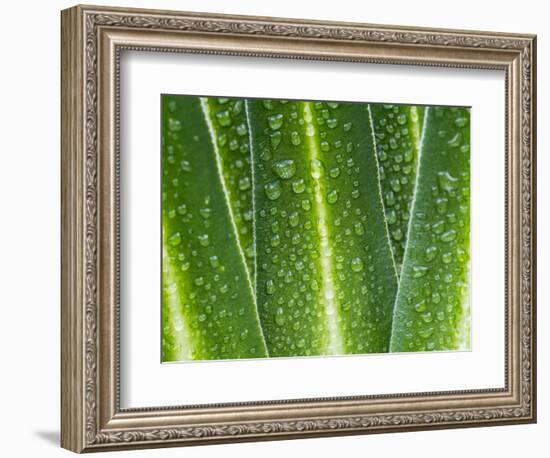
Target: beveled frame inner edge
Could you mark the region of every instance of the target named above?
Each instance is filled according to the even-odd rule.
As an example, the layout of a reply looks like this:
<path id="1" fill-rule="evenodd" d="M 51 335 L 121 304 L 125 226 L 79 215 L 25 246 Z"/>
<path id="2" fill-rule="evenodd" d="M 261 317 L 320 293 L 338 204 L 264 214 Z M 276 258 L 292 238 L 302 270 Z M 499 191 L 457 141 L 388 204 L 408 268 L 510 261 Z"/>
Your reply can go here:
<path id="1" fill-rule="evenodd" d="M 109 59 L 100 60 L 114 65 L 114 74 L 109 70 L 111 82 L 114 76 L 114 84 L 100 84 L 101 100 L 116 108 L 116 118 L 114 146 L 117 162 L 120 154 L 119 147 L 119 61 L 120 51 L 124 49 L 143 51 L 191 53 L 303 59 L 412 65 L 504 70 L 506 74 L 506 114 L 507 118 L 511 90 L 509 86 L 511 66 L 518 54 L 507 51 L 476 50 L 472 53 L 465 49 L 458 58 L 454 50 L 442 49 L 439 58 L 434 62 L 425 62 L 426 57 L 407 59 L 404 53 L 411 47 L 393 46 L 394 55 L 388 56 L 388 49 L 379 49 L 374 53 L 368 53 L 374 48 L 387 48 L 379 44 L 353 43 L 347 53 L 341 51 L 350 43 L 337 43 L 338 52 L 327 52 L 326 43 L 310 40 L 291 40 L 285 43 L 284 49 L 276 50 L 272 49 L 279 40 L 270 40 L 269 47 L 259 46 L 250 52 L 250 43 L 242 44 L 243 36 L 236 40 L 227 40 L 228 37 L 212 37 L 211 41 L 201 33 L 200 37 L 186 32 L 158 33 L 102 27 L 100 33 L 101 50 L 109 52 Z M 300 417 L 306 416 L 304 409 L 311 407 L 318 410 L 320 402 L 331 411 L 325 415 L 334 415 L 334 408 L 346 414 L 399 411 L 440 408 L 465 408 L 465 399 L 472 401 L 471 407 L 493 406 L 507 403 L 513 390 L 513 364 L 509 364 L 511 341 L 516 333 L 509 332 L 511 307 L 509 291 L 506 292 L 506 363 L 505 374 L 506 386 L 502 389 L 495 389 L 363 396 L 235 403 L 184 406 L 120 409 L 119 358 L 118 327 L 119 323 L 118 278 L 118 264 L 116 268 L 116 317 L 115 397 L 114 414 L 124 423 L 132 418 L 136 420 L 160 415 L 175 418 L 211 415 L 223 409 L 230 416 L 252 410 L 256 420 L 264 409 L 269 414 L 283 408 L 287 417 L 295 407 Z M 512 233 L 506 225 L 505 267 L 508 271 L 510 256 L 508 250 L 514 246 Z M 515 188 L 507 183 L 514 175 L 506 163 L 506 205 L 505 214 L 509 215 L 508 200 L 514 196 L 508 196 L 508 190 Z M 119 217 L 118 163 L 116 163 L 115 203 L 116 221 Z M 506 124 L 506 162 L 509 156 L 508 140 L 515 137 L 508 118 Z M 118 262 L 119 238 L 117 225 L 115 262 Z M 110 89 L 110 97 L 104 97 L 101 87 Z M 256 39 L 264 43 L 265 37 L 246 37 L 248 41 Z M 112 110 L 109 117 L 102 116 L 104 120 L 112 118 Z M 511 280 L 507 274 L 506 285 Z M 290 44 L 299 46 L 293 50 Z M 115 427 L 115 423 L 109 421 L 111 427 Z M 437 398 L 426 401 L 426 397 Z M 106 76 L 103 68 L 100 74 Z M 113 85 L 115 90 L 113 104 Z M 113 145 L 113 138 L 108 142 Z M 315 49 L 321 50 L 317 55 Z M 474 59 L 469 59 L 473 53 Z"/>

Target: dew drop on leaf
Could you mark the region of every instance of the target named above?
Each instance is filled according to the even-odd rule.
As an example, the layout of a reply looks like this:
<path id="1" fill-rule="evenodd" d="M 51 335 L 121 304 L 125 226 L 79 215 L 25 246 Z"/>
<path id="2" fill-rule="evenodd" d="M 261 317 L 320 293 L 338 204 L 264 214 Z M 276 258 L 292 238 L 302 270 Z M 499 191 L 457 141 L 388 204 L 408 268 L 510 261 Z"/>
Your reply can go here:
<path id="1" fill-rule="evenodd" d="M 280 196 L 282 192 L 282 188 L 281 183 L 277 180 L 265 184 L 267 185 L 264 186 L 264 190 L 267 197 L 271 200 L 277 200 Z"/>
<path id="2" fill-rule="evenodd" d="M 274 163 L 273 168 L 274 172 L 282 179 L 289 179 L 293 177 L 296 171 L 296 165 L 294 161 L 290 159 L 281 160 Z"/>

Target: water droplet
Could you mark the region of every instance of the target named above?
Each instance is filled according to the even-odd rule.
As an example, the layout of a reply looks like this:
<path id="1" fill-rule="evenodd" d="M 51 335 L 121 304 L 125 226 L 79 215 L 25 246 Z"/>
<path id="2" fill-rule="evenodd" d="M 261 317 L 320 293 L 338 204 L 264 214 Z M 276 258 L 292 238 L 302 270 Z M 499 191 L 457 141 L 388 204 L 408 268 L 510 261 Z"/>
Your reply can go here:
<path id="1" fill-rule="evenodd" d="M 282 179 L 290 179 L 295 174 L 296 170 L 296 165 L 293 160 L 289 159 L 285 159 L 287 160 L 282 160 L 278 161 L 273 165 L 273 169 L 276 174 Z"/>
<path id="2" fill-rule="evenodd" d="M 301 144 L 301 138 L 298 132 L 297 131 L 293 131 L 291 134 L 291 143 L 295 146 L 297 146 Z"/>
<path id="3" fill-rule="evenodd" d="M 340 169 L 337 167 L 332 167 L 329 172 L 329 176 L 332 178 L 337 178 L 340 174 Z"/>
<path id="4" fill-rule="evenodd" d="M 352 126 L 352 122 L 348 122 L 346 123 L 345 123 L 343 127 L 346 132 L 351 130 Z"/>
<path id="5" fill-rule="evenodd" d="M 420 313 L 425 311 L 426 309 L 426 302 L 425 300 L 421 300 L 421 301 L 414 305 L 414 309 L 418 312 Z"/>
<path id="6" fill-rule="evenodd" d="M 169 237 L 168 242 L 171 246 L 176 246 L 180 245 L 182 241 L 181 234 L 178 232 Z"/>
<path id="7" fill-rule="evenodd" d="M 283 114 L 278 113 L 280 114 L 276 114 L 269 116 L 268 121 L 269 127 L 273 130 L 277 130 L 281 128 L 283 124 L 284 117 Z"/>
<path id="8" fill-rule="evenodd" d="M 212 256 L 210 256 L 209 260 L 212 267 L 215 268 L 219 267 L 220 265 L 219 259 L 218 256 L 214 255 Z"/>
<path id="9" fill-rule="evenodd" d="M 399 180 L 400 179 L 395 178 L 390 181 L 390 186 L 394 192 L 399 192 L 401 189 L 401 184 Z"/>
<path id="10" fill-rule="evenodd" d="M 392 236 L 394 240 L 399 241 L 403 239 L 403 233 L 401 229 L 399 227 L 392 231 Z"/>
<path id="11" fill-rule="evenodd" d="M 208 219 L 211 217 L 211 213 L 212 213 L 210 208 L 202 208 L 198 210 L 200 214 L 203 218 L 204 219 Z"/>
<path id="12" fill-rule="evenodd" d="M 440 240 L 444 242 L 450 242 L 456 239 L 457 234 L 456 230 L 452 229 L 449 230 L 440 235 Z"/>
<path id="13" fill-rule="evenodd" d="M 289 217 L 288 220 L 291 227 L 296 227 L 299 223 L 299 216 L 298 212 L 292 212 Z"/>
<path id="14" fill-rule="evenodd" d="M 350 266 L 353 272 L 359 272 L 363 270 L 364 266 L 364 264 L 361 258 L 358 257 L 351 259 Z"/>
<path id="15" fill-rule="evenodd" d="M 236 131 L 237 135 L 242 136 L 246 135 L 247 131 L 247 128 L 245 124 L 239 124 L 241 125 L 237 126 Z"/>
<path id="16" fill-rule="evenodd" d="M 311 137 L 315 135 L 315 128 L 313 124 L 309 124 L 309 122 L 306 127 L 306 135 L 309 137 Z"/>
<path id="17" fill-rule="evenodd" d="M 446 172 L 439 172 L 438 174 L 438 178 L 439 184 L 442 189 L 447 192 L 450 192 L 455 191 L 458 185 L 458 178 L 453 177 L 450 173 Z"/>
<path id="18" fill-rule="evenodd" d="M 187 172 L 191 172 L 192 170 L 192 168 L 188 160 L 183 160 L 180 162 L 180 166 L 183 171 Z"/>
<path id="19" fill-rule="evenodd" d="M 360 222 L 358 222 L 354 224 L 354 231 L 356 235 L 362 235 L 365 233 L 365 229 L 363 224 Z"/>
<path id="20" fill-rule="evenodd" d="M 338 198 L 338 191 L 336 190 L 332 190 L 328 193 L 327 198 L 328 203 L 333 204 L 337 202 Z"/>
<path id="21" fill-rule="evenodd" d="M 422 320 L 426 323 L 429 323 L 433 321 L 433 318 L 431 312 L 428 311 L 428 312 L 422 314 L 421 316 Z"/>
<path id="22" fill-rule="evenodd" d="M 294 193 L 299 194 L 305 191 L 306 186 L 303 178 L 298 178 L 292 181 L 292 189 Z"/>
<path id="23" fill-rule="evenodd" d="M 444 221 L 441 220 L 436 222 L 431 226 L 432 230 L 435 234 L 439 234 L 443 233 L 445 229 L 445 225 Z"/>
<path id="24" fill-rule="evenodd" d="M 447 142 L 449 146 L 453 147 L 457 147 L 460 146 L 462 139 L 462 134 L 459 132 L 458 132 Z"/>
<path id="25" fill-rule="evenodd" d="M 440 214 L 444 214 L 447 210 L 448 199 L 444 197 L 441 197 L 436 199 L 436 208 L 438 213 Z"/>
<path id="26" fill-rule="evenodd" d="M 320 160 L 316 159 L 312 159 L 310 164 L 311 168 L 311 175 L 314 179 L 318 179 L 322 177 L 324 172 L 324 168 L 323 164 Z"/>
<path id="27" fill-rule="evenodd" d="M 199 235 L 198 237 L 200 245 L 204 247 L 208 246 L 210 243 L 209 237 L 208 234 L 202 234 L 204 235 Z"/>
<path id="28" fill-rule="evenodd" d="M 464 127 L 468 123 L 468 119 L 465 117 L 457 117 L 454 122 L 457 127 Z"/>
<path id="29" fill-rule="evenodd" d="M 276 324 L 280 326 L 284 325 L 285 322 L 284 311 L 282 307 L 278 307 L 276 310 L 275 320 Z"/>
<path id="30" fill-rule="evenodd" d="M 338 120 L 335 118 L 330 118 L 332 119 L 328 119 L 326 123 L 329 128 L 332 129 L 338 126 Z"/>
<path id="31" fill-rule="evenodd" d="M 281 142 L 282 138 L 282 133 L 278 131 L 279 132 L 275 132 L 270 135 L 270 142 L 273 149 L 277 149 L 277 148 Z"/>
<path id="32" fill-rule="evenodd" d="M 250 189 L 251 185 L 251 181 L 249 177 L 248 176 L 244 176 L 239 179 L 239 183 L 238 185 L 240 190 L 243 191 Z"/>
<path id="33" fill-rule="evenodd" d="M 277 180 L 271 182 L 264 185 L 264 190 L 267 197 L 271 200 L 275 200 L 279 198 L 282 192 L 282 188 L 281 183 Z"/>
<path id="34" fill-rule="evenodd" d="M 275 290 L 275 286 L 273 280 L 267 280 L 266 283 L 266 292 L 269 296 L 270 295 L 274 294 Z"/>
<path id="35" fill-rule="evenodd" d="M 232 121 L 230 113 L 228 110 L 224 110 L 217 113 L 216 112 L 216 117 L 218 122 L 222 127 L 226 127 L 231 125 Z"/>
<path id="36" fill-rule="evenodd" d="M 176 132 L 181 130 L 182 128 L 181 122 L 179 120 L 171 118 L 169 118 L 168 121 L 168 129 L 173 132 Z"/>
<path id="37" fill-rule="evenodd" d="M 429 262 L 430 262 L 436 258 L 438 252 L 438 248 L 434 246 L 429 246 L 431 247 L 426 248 L 425 253 L 425 259 Z"/>
<path id="38" fill-rule="evenodd" d="M 414 278 L 418 278 L 423 277 L 428 273 L 429 269 L 428 267 L 424 266 L 413 266 L 412 271 L 412 277 Z"/>
<path id="39" fill-rule="evenodd" d="M 418 336 L 419 334 L 421 338 L 422 337 L 426 339 L 430 337 L 433 333 L 434 332 L 434 328 L 432 327 L 428 327 L 430 328 L 422 329 L 418 330 Z"/>

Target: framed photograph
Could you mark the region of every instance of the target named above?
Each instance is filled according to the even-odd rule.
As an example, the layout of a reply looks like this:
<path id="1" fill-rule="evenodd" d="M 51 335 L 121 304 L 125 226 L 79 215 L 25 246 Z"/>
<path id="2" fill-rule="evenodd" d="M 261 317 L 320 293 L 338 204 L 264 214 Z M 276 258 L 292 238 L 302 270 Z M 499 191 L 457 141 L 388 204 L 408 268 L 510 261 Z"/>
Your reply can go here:
<path id="1" fill-rule="evenodd" d="M 535 422 L 536 418 L 536 160 L 536 37 L 529 35 L 83 6 L 62 11 L 62 447 L 80 452 Z"/>

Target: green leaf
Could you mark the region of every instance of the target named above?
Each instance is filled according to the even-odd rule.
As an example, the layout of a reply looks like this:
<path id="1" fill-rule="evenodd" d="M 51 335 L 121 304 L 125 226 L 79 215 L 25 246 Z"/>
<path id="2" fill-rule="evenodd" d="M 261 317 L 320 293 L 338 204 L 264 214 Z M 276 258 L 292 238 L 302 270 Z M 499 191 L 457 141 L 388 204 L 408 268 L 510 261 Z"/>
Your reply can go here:
<path id="1" fill-rule="evenodd" d="M 162 323 L 163 327 L 163 361 L 225 359 L 265 357 L 267 353 L 260 326 L 250 277 L 246 267 L 245 256 L 239 244 L 236 220 L 222 171 L 220 153 L 213 138 L 205 102 L 196 97 L 176 96 L 162 96 L 163 119 L 162 144 L 162 213 L 163 235 L 162 289 L 163 303 Z"/>
<path id="2" fill-rule="evenodd" d="M 254 185 L 257 301 L 263 330 L 270 354 L 277 356 L 383 352 L 388 351 L 397 280 L 383 210 L 369 108 L 365 104 L 254 100 L 247 100 L 247 106 L 252 148 Z"/>
<path id="3" fill-rule="evenodd" d="M 399 272 L 400 271 L 407 240 L 409 218 L 416 178 L 421 131 L 424 108 L 410 105 L 392 105 L 372 104 L 371 109 L 379 163 L 379 171 L 386 218 L 390 233 L 394 258 Z"/>
<path id="4" fill-rule="evenodd" d="M 237 230 L 239 242 L 246 256 L 248 270 L 252 279 L 254 278 L 253 216 L 251 162 L 248 129 L 243 99 L 217 98 L 209 97 L 202 105 L 208 120 L 212 136 L 215 140 L 220 159 L 220 166 L 226 186 L 229 201 Z"/>
<path id="5" fill-rule="evenodd" d="M 399 287 L 396 300 L 390 351 L 416 351 L 457 349 L 467 345 L 469 294 L 470 206 L 470 151 L 469 109 L 463 108 L 427 107 L 425 115 L 425 121 L 419 156 L 419 165 L 414 194 L 410 222 Z"/>

